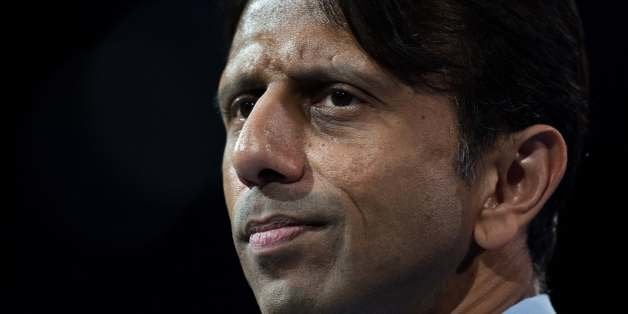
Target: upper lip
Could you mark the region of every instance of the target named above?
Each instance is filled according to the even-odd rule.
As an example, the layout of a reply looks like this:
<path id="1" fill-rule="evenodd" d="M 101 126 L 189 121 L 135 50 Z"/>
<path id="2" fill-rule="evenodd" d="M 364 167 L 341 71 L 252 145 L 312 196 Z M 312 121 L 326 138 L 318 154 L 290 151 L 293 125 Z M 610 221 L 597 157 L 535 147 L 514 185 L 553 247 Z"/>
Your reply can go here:
<path id="1" fill-rule="evenodd" d="M 306 226 L 319 227 L 324 224 L 321 222 L 304 220 L 304 219 L 297 218 L 284 215 L 274 215 L 267 218 L 259 220 L 251 220 L 247 223 L 245 227 L 244 238 L 247 241 L 252 234 L 256 233 L 289 226 Z"/>

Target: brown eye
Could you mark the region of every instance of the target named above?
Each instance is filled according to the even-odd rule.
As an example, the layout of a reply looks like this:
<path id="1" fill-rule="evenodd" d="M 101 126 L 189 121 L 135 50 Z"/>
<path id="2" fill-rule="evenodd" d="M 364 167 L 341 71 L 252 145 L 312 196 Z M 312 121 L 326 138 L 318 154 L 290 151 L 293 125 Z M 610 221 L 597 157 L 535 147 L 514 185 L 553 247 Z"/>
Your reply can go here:
<path id="1" fill-rule="evenodd" d="M 342 90 L 333 90 L 330 96 L 332 102 L 334 106 L 343 107 L 351 105 L 356 99 L 356 97 L 349 93 Z"/>
<path id="2" fill-rule="evenodd" d="M 234 106 L 236 116 L 240 116 L 243 118 L 248 118 L 254 107 L 257 99 L 248 97 L 240 100 L 237 100 Z"/>

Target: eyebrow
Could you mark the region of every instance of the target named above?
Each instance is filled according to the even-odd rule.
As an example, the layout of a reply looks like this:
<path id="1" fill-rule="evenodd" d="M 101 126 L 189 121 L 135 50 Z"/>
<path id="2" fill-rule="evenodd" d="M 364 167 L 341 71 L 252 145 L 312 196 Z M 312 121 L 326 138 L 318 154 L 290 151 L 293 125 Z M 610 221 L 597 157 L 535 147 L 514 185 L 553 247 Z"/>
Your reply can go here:
<path id="1" fill-rule="evenodd" d="M 302 69 L 291 71 L 287 71 L 286 76 L 301 86 L 317 86 L 335 82 L 348 84 L 356 87 L 369 96 L 381 101 L 382 100 L 369 91 L 372 90 L 382 90 L 390 85 L 390 81 L 385 82 L 382 80 L 374 79 L 375 73 L 371 73 L 347 64 L 341 64 L 332 66 L 322 65 L 308 66 Z M 226 83 L 218 92 L 216 99 L 217 106 L 221 108 L 227 104 L 224 103 L 236 96 L 234 95 L 244 92 L 250 92 L 256 90 L 264 89 L 267 83 L 263 75 L 247 73 L 242 73 L 237 75 Z"/>
<path id="2" fill-rule="evenodd" d="M 372 78 L 376 73 L 370 73 L 347 64 L 342 64 L 342 65 L 330 67 L 326 66 L 317 66 L 311 67 L 303 71 L 298 71 L 287 75 L 297 81 L 312 82 L 342 82 L 366 89 L 370 89 L 374 88 L 379 89 L 384 88 L 384 83 Z"/>
<path id="3" fill-rule="evenodd" d="M 223 87 L 219 89 L 215 100 L 215 104 L 217 108 L 222 110 L 223 107 L 227 105 L 227 101 L 233 98 L 237 94 L 243 92 L 249 92 L 255 90 L 262 89 L 266 85 L 263 78 L 258 75 L 245 74 L 239 75 L 234 78 L 229 80 Z"/>
<path id="4" fill-rule="evenodd" d="M 325 84 L 335 82 L 348 84 L 357 88 L 369 96 L 381 102 L 383 101 L 375 95 L 379 91 L 383 91 L 387 86 L 386 82 L 380 80 L 374 79 L 375 73 L 371 73 L 347 64 L 332 66 L 314 66 L 302 71 L 291 73 L 288 76 L 298 82 L 308 85 Z M 371 90 L 377 91 L 375 94 Z"/>

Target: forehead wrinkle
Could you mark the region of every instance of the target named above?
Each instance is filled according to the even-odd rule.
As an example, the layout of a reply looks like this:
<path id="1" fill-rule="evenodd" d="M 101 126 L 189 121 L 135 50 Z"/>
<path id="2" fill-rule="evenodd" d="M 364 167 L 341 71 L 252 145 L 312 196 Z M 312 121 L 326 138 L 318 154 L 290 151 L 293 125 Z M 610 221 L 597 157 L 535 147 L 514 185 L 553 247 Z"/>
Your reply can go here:
<path id="1" fill-rule="evenodd" d="M 361 83 L 367 86 L 380 86 L 371 77 L 375 75 L 373 66 L 369 64 L 368 60 L 347 52 L 347 49 L 323 49 L 324 45 L 291 44 L 287 43 L 275 52 L 272 47 L 263 47 L 257 44 L 252 44 L 248 46 L 235 56 L 225 73 L 228 80 L 240 80 L 246 78 L 254 78 L 265 81 L 279 80 L 288 78 L 294 80 L 314 80 L 318 78 L 326 80 L 332 79 L 345 82 Z"/>
<path id="2" fill-rule="evenodd" d="M 392 87 L 396 83 L 394 79 L 379 80 L 377 73 L 385 73 L 366 54 L 357 44 L 352 36 L 346 29 L 335 26 L 323 15 L 321 10 L 301 1 L 281 1 L 277 4 L 271 1 L 257 0 L 246 8 L 239 26 L 223 77 L 233 81 L 247 76 L 265 80 L 303 77 L 308 71 L 319 72 L 324 70 L 332 72 L 340 81 L 362 83 L 362 87 Z M 313 39 L 312 34 L 320 34 Z"/>
<path id="3" fill-rule="evenodd" d="M 255 40 L 271 40 L 278 34 L 284 37 L 293 36 L 299 32 L 305 24 L 319 26 L 328 30 L 338 32 L 337 24 L 332 22 L 323 10 L 319 1 L 313 0 L 253 0 L 248 2 L 241 15 L 232 44 L 232 51 L 237 50 L 248 41 Z M 306 42 L 313 38 L 300 38 Z M 346 32 L 345 28 L 341 29 Z"/>
<path id="4" fill-rule="evenodd" d="M 325 26 L 326 22 L 321 11 L 313 6 L 309 1 L 277 1 L 260 0 L 249 2 L 243 13 L 230 49 L 227 67 L 224 74 L 228 74 L 229 70 L 240 67 L 245 72 L 262 67 L 267 72 L 281 72 L 281 64 L 296 62 L 303 62 L 303 58 L 311 54 L 305 53 L 315 47 L 320 50 L 320 42 L 317 46 L 311 44 L 312 40 L 307 36 L 308 32 L 302 33 L 304 24 Z"/>
<path id="5" fill-rule="evenodd" d="M 237 31 L 243 38 L 247 38 L 253 34 L 260 33 L 270 34 L 283 32 L 288 34 L 294 33 L 295 29 L 301 26 L 305 23 L 320 24 L 330 24 L 318 6 L 316 1 L 298 0 L 292 0 L 288 1 L 280 0 L 258 0 L 256 1 L 249 1 L 243 12 L 239 22 Z"/>
<path id="6" fill-rule="evenodd" d="M 309 33 L 293 35 L 284 38 L 280 35 L 258 32 L 249 35 L 249 38 L 239 40 L 239 49 L 232 51 L 224 73 L 226 77 L 239 76 L 254 76 L 269 78 L 273 76 L 291 76 L 290 73 L 303 73 L 312 68 L 321 69 L 326 68 L 341 72 L 345 71 L 349 68 L 367 69 L 368 58 L 361 55 L 356 59 L 356 53 L 362 53 L 359 49 L 351 45 L 350 38 L 344 34 L 335 32 L 330 37 L 336 39 L 331 43 L 327 40 L 313 40 L 306 38 Z M 333 33 L 322 25 L 320 31 Z"/>

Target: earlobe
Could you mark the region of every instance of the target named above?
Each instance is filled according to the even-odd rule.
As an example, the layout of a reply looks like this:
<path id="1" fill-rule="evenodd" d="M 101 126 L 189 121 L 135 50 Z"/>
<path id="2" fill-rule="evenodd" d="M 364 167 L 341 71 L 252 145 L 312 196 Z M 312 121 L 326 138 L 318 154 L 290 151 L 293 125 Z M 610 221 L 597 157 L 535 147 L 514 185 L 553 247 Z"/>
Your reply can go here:
<path id="1" fill-rule="evenodd" d="M 519 227 L 513 215 L 496 214 L 491 217 L 482 217 L 482 223 L 477 223 L 474 232 L 474 236 L 477 244 L 484 249 L 489 250 L 493 250 L 503 246 L 515 237 L 519 229 Z"/>
<path id="2" fill-rule="evenodd" d="M 495 151 L 489 155 L 484 172 L 493 173 L 491 183 L 486 186 L 485 196 L 478 214 L 474 230 L 474 236 L 478 245 L 488 250 L 500 248 L 510 242 L 519 234 L 525 231 L 528 224 L 538 213 L 557 187 L 565 171 L 567 160 L 567 150 L 565 142 L 557 130 L 547 125 L 535 125 L 513 134 L 496 145 Z"/>

